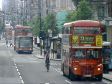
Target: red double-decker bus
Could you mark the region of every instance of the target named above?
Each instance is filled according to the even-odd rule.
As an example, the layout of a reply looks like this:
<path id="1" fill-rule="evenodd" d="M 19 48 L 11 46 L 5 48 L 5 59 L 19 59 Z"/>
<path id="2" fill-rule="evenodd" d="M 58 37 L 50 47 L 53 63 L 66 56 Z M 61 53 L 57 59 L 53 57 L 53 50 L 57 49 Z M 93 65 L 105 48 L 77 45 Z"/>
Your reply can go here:
<path id="1" fill-rule="evenodd" d="M 19 53 L 22 52 L 32 53 L 33 51 L 33 39 L 32 28 L 28 26 L 16 25 L 14 33 L 14 50 Z"/>
<path id="2" fill-rule="evenodd" d="M 77 21 L 66 23 L 64 25 L 62 36 L 62 60 L 61 69 L 64 75 L 68 76 L 71 80 L 73 80 L 80 77 L 80 78 L 82 77 L 87 78 L 85 77 L 95 78 L 100 81 L 102 80 L 103 72 L 102 55 L 101 51 L 102 49 L 102 34 L 101 30 L 102 26 L 100 22 L 99 21 L 87 20 L 79 20 Z"/>

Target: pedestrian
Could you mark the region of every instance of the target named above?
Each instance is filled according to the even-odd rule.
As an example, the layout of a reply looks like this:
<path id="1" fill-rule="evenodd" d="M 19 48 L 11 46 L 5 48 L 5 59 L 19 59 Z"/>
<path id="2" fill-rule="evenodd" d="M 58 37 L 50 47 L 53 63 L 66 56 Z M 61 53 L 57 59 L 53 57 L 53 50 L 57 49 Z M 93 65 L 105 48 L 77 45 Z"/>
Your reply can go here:
<path id="1" fill-rule="evenodd" d="M 6 40 L 6 45 L 8 48 L 8 40 Z"/>
<path id="2" fill-rule="evenodd" d="M 47 73 L 49 70 L 50 64 L 49 51 L 47 51 L 45 57 L 45 65 L 47 69 Z"/>
<path id="3" fill-rule="evenodd" d="M 104 69 L 104 73 L 109 73 L 109 69 L 110 59 L 111 49 L 107 47 L 102 50 L 103 54 L 103 63 Z"/>
<path id="4" fill-rule="evenodd" d="M 58 47 L 57 52 L 57 58 L 58 60 L 61 56 L 61 51 Z"/>

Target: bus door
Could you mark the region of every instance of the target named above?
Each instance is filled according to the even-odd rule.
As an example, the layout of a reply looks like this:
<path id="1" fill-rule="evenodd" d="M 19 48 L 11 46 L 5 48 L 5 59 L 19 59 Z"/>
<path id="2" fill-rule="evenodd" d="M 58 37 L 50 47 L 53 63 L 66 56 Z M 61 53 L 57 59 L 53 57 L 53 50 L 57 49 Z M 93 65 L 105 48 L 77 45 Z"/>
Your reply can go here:
<path id="1" fill-rule="evenodd" d="M 62 69 L 65 74 L 68 75 L 69 75 L 69 51 L 67 50 L 63 50 L 63 63 L 62 68 L 64 69 Z"/>

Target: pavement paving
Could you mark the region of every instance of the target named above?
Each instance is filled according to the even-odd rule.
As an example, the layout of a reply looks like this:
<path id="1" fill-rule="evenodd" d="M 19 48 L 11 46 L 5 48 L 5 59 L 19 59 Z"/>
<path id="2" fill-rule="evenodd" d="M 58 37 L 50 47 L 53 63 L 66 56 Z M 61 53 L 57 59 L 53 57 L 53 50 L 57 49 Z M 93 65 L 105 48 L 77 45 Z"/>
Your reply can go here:
<path id="1" fill-rule="evenodd" d="M 44 59 L 45 58 L 44 55 L 37 54 L 36 57 L 38 57 L 40 59 Z M 61 61 L 61 59 L 53 58 L 51 54 L 50 56 L 50 59 L 53 60 L 57 61 Z"/>
<path id="2" fill-rule="evenodd" d="M 112 82 L 112 71 L 108 72 L 110 73 L 104 74 L 103 73 L 103 78 Z"/>

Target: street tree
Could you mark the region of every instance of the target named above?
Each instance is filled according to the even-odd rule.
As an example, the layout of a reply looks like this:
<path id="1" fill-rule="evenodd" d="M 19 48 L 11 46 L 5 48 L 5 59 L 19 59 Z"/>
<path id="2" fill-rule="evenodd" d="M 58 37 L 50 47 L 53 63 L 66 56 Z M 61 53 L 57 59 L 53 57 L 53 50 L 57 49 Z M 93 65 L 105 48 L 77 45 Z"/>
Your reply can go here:
<path id="1" fill-rule="evenodd" d="M 78 5 L 76 9 L 76 10 L 73 11 L 69 13 L 67 17 L 67 21 L 69 21 L 82 20 L 93 19 L 92 16 L 93 12 L 92 14 L 92 9 L 88 2 L 89 1 L 83 0 L 81 0 Z"/>
<path id="2" fill-rule="evenodd" d="M 76 6 L 76 8 L 79 3 L 80 2 L 83 0 L 72 0 L 75 6 Z M 91 2 L 91 0 L 87 0 L 85 1 Z"/>
<path id="3" fill-rule="evenodd" d="M 76 19 L 81 20 L 81 19 L 85 20 L 88 19 L 92 19 L 92 11 L 91 7 L 90 7 L 88 2 L 86 0 L 82 0 L 79 4 L 77 10 Z"/>
<path id="4" fill-rule="evenodd" d="M 31 21 L 27 23 L 28 25 L 32 27 L 32 31 L 34 36 L 39 36 L 40 26 L 40 22 L 39 17 L 34 17 Z"/>
<path id="5" fill-rule="evenodd" d="M 53 35 L 56 35 L 58 32 L 58 28 L 55 26 L 57 26 L 56 23 L 56 19 L 55 14 L 51 14 L 53 13 L 49 14 L 45 17 L 44 22 L 44 29 L 46 33 L 47 33 L 49 29 L 53 32 Z"/>

